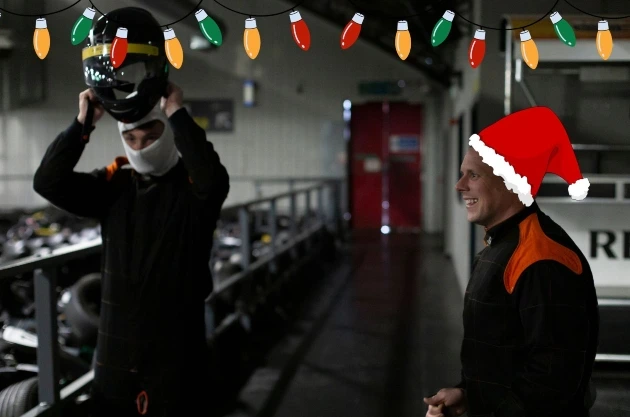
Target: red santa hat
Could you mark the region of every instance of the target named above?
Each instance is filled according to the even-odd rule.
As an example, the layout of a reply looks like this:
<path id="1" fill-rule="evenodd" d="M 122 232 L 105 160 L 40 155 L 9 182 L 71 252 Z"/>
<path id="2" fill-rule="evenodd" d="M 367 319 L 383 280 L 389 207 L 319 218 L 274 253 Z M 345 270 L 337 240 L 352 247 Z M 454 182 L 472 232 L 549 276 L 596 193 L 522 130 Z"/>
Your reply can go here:
<path id="1" fill-rule="evenodd" d="M 470 137 L 469 143 L 480 155 L 484 163 L 493 168 L 494 174 L 502 177 L 507 188 L 517 194 L 521 202 L 527 206 L 531 205 L 547 172 L 556 174 L 569 184 L 568 193 L 575 200 L 583 200 L 587 195 L 590 184 L 588 179 L 582 177 L 572 146 L 562 123 L 552 110 L 546 107 L 538 106 L 515 112 L 503 118 Z"/>

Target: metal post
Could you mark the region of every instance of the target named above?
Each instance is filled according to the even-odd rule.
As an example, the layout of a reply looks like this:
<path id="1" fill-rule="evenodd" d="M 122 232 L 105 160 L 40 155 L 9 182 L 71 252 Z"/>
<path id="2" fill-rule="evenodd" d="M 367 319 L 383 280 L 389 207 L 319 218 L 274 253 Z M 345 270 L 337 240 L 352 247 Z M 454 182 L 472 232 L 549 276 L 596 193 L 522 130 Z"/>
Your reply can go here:
<path id="1" fill-rule="evenodd" d="M 249 213 L 247 207 L 240 207 L 239 210 L 239 218 L 241 238 L 241 242 L 242 264 L 243 269 L 247 269 L 250 264 L 251 251 L 249 223 Z"/>
<path id="2" fill-rule="evenodd" d="M 311 212 L 311 198 L 312 190 L 308 190 L 306 191 L 305 202 L 305 206 L 306 204 L 305 211 L 305 216 L 310 216 Z"/>
<path id="3" fill-rule="evenodd" d="M 335 232 L 340 239 L 342 230 L 340 222 L 340 202 L 339 183 L 334 181 L 332 188 L 333 198 L 332 197 L 333 213 L 333 225 Z"/>
<path id="4" fill-rule="evenodd" d="M 262 228 L 263 218 L 263 214 L 261 210 L 257 209 L 256 209 L 254 213 L 255 217 L 255 232 L 260 232 Z"/>
<path id="5" fill-rule="evenodd" d="M 296 195 L 295 193 L 290 195 L 290 215 L 291 223 L 290 228 L 291 238 L 294 239 L 297 237 L 297 216 L 296 199 Z"/>
<path id="6" fill-rule="evenodd" d="M 348 198 L 348 185 L 346 180 L 340 179 L 339 182 L 341 190 L 341 200 L 342 208 L 341 206 L 343 220 L 345 221 L 345 214 L 348 213 L 349 209 Z"/>
<path id="7" fill-rule="evenodd" d="M 272 254 L 272 259 L 270 263 L 270 269 L 272 273 L 277 273 L 278 268 L 277 267 L 276 253 L 277 237 L 277 213 L 276 200 L 272 199 L 270 202 L 270 206 L 268 222 L 269 222 L 271 240 L 272 244 L 271 248 Z"/>
<path id="8" fill-rule="evenodd" d="M 254 180 L 255 195 L 255 199 L 259 200 L 263 198 L 262 187 L 262 183 L 258 180 Z M 262 225 L 262 214 L 260 213 L 256 210 L 254 214 L 255 218 L 255 230 L 258 231 L 261 229 Z"/>
<path id="9" fill-rule="evenodd" d="M 322 222 L 322 223 L 325 222 L 325 215 L 323 197 L 323 186 L 321 186 L 317 188 L 317 206 L 318 220 Z"/>
<path id="10" fill-rule="evenodd" d="M 504 64 L 504 115 L 509 115 L 511 111 L 512 87 L 512 70 L 513 48 L 513 42 L 512 37 L 513 35 L 511 30 L 511 22 L 508 20 L 505 33 L 506 48 Z"/>
<path id="11" fill-rule="evenodd" d="M 290 196 L 290 222 L 291 220 L 290 228 L 291 240 L 293 244 L 297 236 L 297 220 L 296 199 L 296 195 L 294 191 Z M 296 259 L 297 253 L 296 246 L 292 246 L 290 250 L 291 256 Z"/>
<path id="12" fill-rule="evenodd" d="M 523 68 L 523 62 L 520 58 L 515 60 L 514 69 L 514 78 L 516 82 L 520 85 L 523 92 L 530 106 L 533 107 L 537 106 L 534 98 L 532 93 L 523 77 L 522 66 Z"/>
<path id="13" fill-rule="evenodd" d="M 305 191 L 305 206 L 306 204 L 304 215 L 305 222 L 304 224 L 307 228 L 310 222 L 311 196 L 311 190 L 309 189 Z M 312 245 L 311 244 L 311 235 L 309 234 L 305 242 L 306 250 L 310 251 Z"/>
<path id="14" fill-rule="evenodd" d="M 38 387 L 39 393 L 39 402 L 49 405 L 57 404 L 60 398 L 59 385 L 58 344 L 58 336 L 56 302 L 56 295 L 55 291 L 57 279 L 57 268 L 51 268 L 44 272 L 40 269 L 35 270 L 34 276 L 35 312 L 38 338 L 37 353 L 37 359 L 39 379 Z"/>
<path id="15" fill-rule="evenodd" d="M 329 230 L 334 230 L 335 212 L 334 214 L 335 205 L 334 200 L 335 202 L 335 195 L 334 184 L 332 181 L 328 183 L 328 198 L 326 202 L 326 220 L 327 226 Z"/>

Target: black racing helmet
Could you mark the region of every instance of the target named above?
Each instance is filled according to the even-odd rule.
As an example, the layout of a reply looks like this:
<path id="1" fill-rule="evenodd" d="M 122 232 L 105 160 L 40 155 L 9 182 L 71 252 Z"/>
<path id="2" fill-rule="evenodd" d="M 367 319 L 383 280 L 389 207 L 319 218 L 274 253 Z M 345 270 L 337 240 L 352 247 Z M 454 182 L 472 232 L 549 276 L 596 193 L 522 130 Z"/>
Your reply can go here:
<path id="1" fill-rule="evenodd" d="M 101 16 L 90 31 L 86 47 L 82 50 L 83 70 L 86 84 L 91 87 L 107 112 L 116 120 L 125 123 L 133 123 L 147 115 L 155 106 L 166 91 L 169 69 L 164 47 L 164 36 L 161 27 L 152 15 L 142 8 L 127 7 L 110 11 L 106 16 Z M 115 68 L 109 57 L 119 28 L 127 28 L 127 54 L 121 65 Z"/>

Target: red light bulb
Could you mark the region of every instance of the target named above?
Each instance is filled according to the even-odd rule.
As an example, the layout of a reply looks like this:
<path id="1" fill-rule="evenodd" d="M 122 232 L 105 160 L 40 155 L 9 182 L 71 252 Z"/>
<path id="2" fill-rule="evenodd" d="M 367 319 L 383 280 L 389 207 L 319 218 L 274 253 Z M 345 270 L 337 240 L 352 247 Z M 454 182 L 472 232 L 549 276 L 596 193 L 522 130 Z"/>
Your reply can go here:
<path id="1" fill-rule="evenodd" d="M 293 38 L 295 42 L 302 50 L 307 51 L 310 47 L 311 38 L 310 37 L 310 32 L 307 25 L 303 19 L 298 11 L 292 11 L 289 16 L 291 23 L 291 31 Z"/>
<path id="2" fill-rule="evenodd" d="M 124 61 L 126 57 L 128 46 L 127 36 L 128 30 L 122 27 L 117 29 L 116 36 L 112 44 L 112 47 L 110 59 L 114 68 L 118 68 Z"/>
<path id="3" fill-rule="evenodd" d="M 476 68 L 480 65 L 484 58 L 486 49 L 485 35 L 485 31 L 482 29 L 477 29 L 473 39 L 470 44 L 468 52 L 468 57 L 469 63 L 472 68 Z"/>
<path id="4" fill-rule="evenodd" d="M 340 42 L 342 49 L 348 49 L 355 43 L 359 36 L 361 30 L 364 17 L 361 13 L 355 13 L 351 21 L 347 24 L 342 32 Z"/>

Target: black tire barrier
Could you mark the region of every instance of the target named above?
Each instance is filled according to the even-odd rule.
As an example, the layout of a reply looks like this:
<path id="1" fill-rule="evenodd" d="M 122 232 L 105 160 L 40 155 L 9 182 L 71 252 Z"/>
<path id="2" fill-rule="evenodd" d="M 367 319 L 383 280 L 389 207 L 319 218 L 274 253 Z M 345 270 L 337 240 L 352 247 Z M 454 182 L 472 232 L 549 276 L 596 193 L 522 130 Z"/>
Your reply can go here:
<path id="1" fill-rule="evenodd" d="M 38 377 L 33 377 L 11 385 L 0 392 L 0 417 L 17 417 L 21 416 L 31 409 L 38 405 Z"/>
<path id="2" fill-rule="evenodd" d="M 93 346 L 95 345 L 98 333 L 101 291 L 101 273 L 92 273 L 83 277 L 70 288 L 70 299 L 64 309 L 66 319 L 79 343 Z"/>

